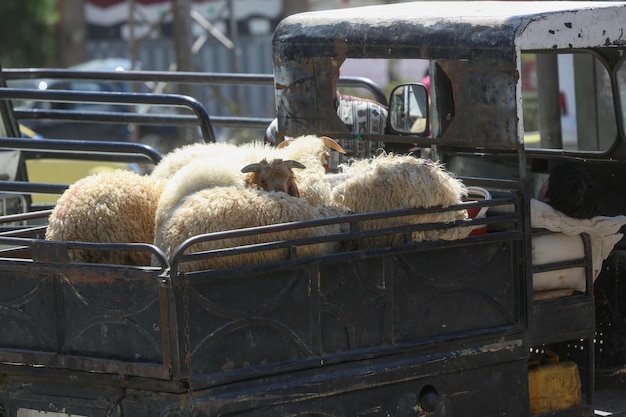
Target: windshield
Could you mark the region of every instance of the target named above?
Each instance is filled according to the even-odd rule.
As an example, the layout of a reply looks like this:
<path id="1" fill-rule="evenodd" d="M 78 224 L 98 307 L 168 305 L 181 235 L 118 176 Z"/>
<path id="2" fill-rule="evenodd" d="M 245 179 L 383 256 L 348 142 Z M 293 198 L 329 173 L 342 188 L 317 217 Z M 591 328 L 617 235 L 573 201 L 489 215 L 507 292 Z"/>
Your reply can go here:
<path id="1" fill-rule="evenodd" d="M 609 150 L 617 138 L 617 129 L 614 104 L 609 71 L 596 56 L 590 53 L 579 52 L 575 53 L 522 53 L 522 94 L 523 100 L 524 140 L 526 148 L 561 149 L 573 151 L 602 152 Z"/>

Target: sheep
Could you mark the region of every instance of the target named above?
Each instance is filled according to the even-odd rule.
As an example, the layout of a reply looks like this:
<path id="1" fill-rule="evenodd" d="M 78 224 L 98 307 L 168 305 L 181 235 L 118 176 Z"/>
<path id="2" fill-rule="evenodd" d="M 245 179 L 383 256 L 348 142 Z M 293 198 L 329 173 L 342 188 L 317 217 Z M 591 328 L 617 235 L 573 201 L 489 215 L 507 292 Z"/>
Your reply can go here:
<path id="1" fill-rule="evenodd" d="M 174 250 L 188 238 L 201 234 L 290 222 L 323 218 L 333 215 L 336 211 L 310 205 L 306 200 L 280 192 L 230 186 L 205 189 L 188 196 L 177 206 L 162 225 L 160 246 L 166 255 L 170 256 Z M 203 242 L 194 245 L 194 251 L 204 251 L 229 247 L 339 233 L 341 229 L 339 224 L 309 228 L 258 234 L 248 236 Z M 223 268 L 246 264 L 271 262 L 288 258 L 290 251 L 286 248 L 191 261 L 181 265 L 181 271 L 185 272 L 208 269 Z M 301 246 L 297 248 L 297 256 L 314 256 L 333 252 L 336 247 L 334 242 Z"/>
<path id="2" fill-rule="evenodd" d="M 296 180 L 293 172 L 293 168 L 305 169 L 306 166 L 294 160 L 289 160 L 275 159 L 269 162 L 265 159 L 257 163 L 250 164 L 240 170 L 243 173 L 247 173 L 245 180 L 245 184 L 249 187 L 263 189 L 267 191 L 282 191 L 292 196 L 299 197 L 299 192 Z"/>
<path id="3" fill-rule="evenodd" d="M 85 177 L 74 183 L 62 194 L 49 217 L 45 238 L 49 240 L 113 243 L 154 243 L 154 216 L 158 200 L 164 185 L 162 181 L 153 179 L 127 170 L 104 171 Z M 69 256 L 72 261 L 146 266 L 150 265 L 150 252 L 103 251 L 69 250 Z"/>
<path id="4" fill-rule="evenodd" d="M 205 161 L 205 165 L 209 166 L 215 164 L 223 165 L 227 163 L 237 166 L 246 166 L 265 159 L 269 161 L 275 159 L 292 160 L 302 163 L 306 168 L 294 173 L 300 197 L 307 199 L 312 205 L 323 205 L 329 200 L 330 188 L 323 177 L 329 170 L 329 148 L 345 154 L 345 151 L 331 138 L 323 136 L 305 135 L 281 143 L 277 148 L 258 142 L 254 142 L 237 146 L 225 143 L 193 144 L 176 149 L 165 156 L 155 167 L 151 175 L 155 178 L 170 179 L 178 171 L 192 161 L 199 159 Z"/>
<path id="5" fill-rule="evenodd" d="M 237 145 L 226 143 L 193 143 L 177 148 L 165 155 L 161 161 L 155 166 L 150 175 L 153 178 L 168 180 L 179 170 L 192 161 L 198 159 L 204 159 L 210 161 L 224 160 L 223 155 L 228 155 L 232 153 L 237 149 Z M 249 163 L 254 162 L 252 159 Z M 258 158 L 257 161 L 263 158 Z"/>
<path id="6" fill-rule="evenodd" d="M 296 160 L 304 164 L 307 168 L 303 170 L 295 172 L 295 177 L 301 197 L 306 199 L 311 204 L 317 206 L 329 205 L 330 199 L 330 194 L 331 186 L 327 180 L 331 178 L 329 164 L 329 148 L 345 155 L 345 150 L 332 139 L 325 136 L 319 137 L 312 135 L 307 135 L 281 142 L 278 146 L 278 154 L 284 158 Z"/>
<path id="7" fill-rule="evenodd" d="M 299 196 L 298 189 L 294 177 L 293 168 L 305 168 L 305 166 L 296 161 L 275 159 L 270 162 L 266 160 L 247 165 L 240 169 L 229 161 L 221 166 L 217 161 L 207 164 L 207 158 L 193 159 L 184 167 L 174 174 L 172 178 L 168 181 L 158 202 L 155 215 L 155 235 L 154 244 L 160 247 L 163 241 L 161 232 L 163 224 L 172 216 L 175 209 L 187 196 L 207 188 L 232 186 L 238 188 L 250 187 L 270 191 L 282 191 L 295 197 Z"/>
<path id="8" fill-rule="evenodd" d="M 340 153 L 345 154 L 346 152 L 338 143 L 331 138 L 326 136 L 319 137 L 314 135 L 304 135 L 295 138 L 286 140 L 280 143 L 277 147 L 281 151 L 285 158 L 297 160 L 308 166 L 315 167 L 319 162 L 326 173 L 330 172 L 330 158 L 329 149 L 332 149 Z"/>
<path id="9" fill-rule="evenodd" d="M 463 183 L 455 178 L 438 163 L 427 159 L 418 158 L 408 155 L 383 154 L 367 160 L 358 161 L 349 166 L 345 165 L 341 167 L 344 171 L 336 181 L 331 180 L 333 187 L 330 194 L 331 201 L 357 213 L 364 213 L 407 208 L 421 207 L 425 208 L 439 206 L 445 207 L 462 202 L 462 198 L 467 195 L 467 190 Z M 451 211 L 389 218 L 365 221 L 360 224 L 363 230 L 377 229 L 412 224 L 436 222 L 451 222 L 468 218 L 464 209 Z M 412 232 L 413 241 L 432 240 L 453 240 L 468 237 L 470 230 L 467 226 L 444 229 Z M 403 243 L 404 235 L 388 235 L 360 240 L 357 245 L 358 248 L 387 246 Z"/>
<path id="10" fill-rule="evenodd" d="M 296 179 L 300 186 L 301 197 L 316 199 L 320 192 L 317 177 L 329 171 L 329 148 L 345 154 L 345 151 L 334 141 L 327 137 L 319 137 L 310 135 L 300 137 L 283 142 L 276 148 L 258 142 L 254 142 L 238 146 L 224 143 L 196 144 L 186 145 L 167 154 L 155 167 L 151 175 L 155 178 L 170 179 L 179 170 L 193 160 L 202 159 L 208 165 L 213 163 L 222 165 L 228 163 L 238 166 L 245 166 L 265 159 L 269 160 L 278 159 L 298 161 L 307 167 L 304 171 L 296 172 Z M 320 201 L 312 201 L 313 205 Z"/>
<path id="11" fill-rule="evenodd" d="M 71 186 L 62 194 L 49 218 L 49 223 L 45 237 L 49 240 L 79 241 L 107 243 L 154 243 L 157 221 L 162 222 L 165 211 L 187 195 L 206 187 L 235 185 L 242 188 L 246 185 L 281 190 L 297 194 L 297 187 L 294 182 L 291 168 L 304 168 L 299 162 L 274 160 L 270 163 L 263 161 L 243 168 L 248 174 L 233 166 L 207 165 L 202 158 L 189 164 L 185 178 L 171 184 L 162 179 L 149 176 L 142 176 L 131 171 L 121 170 L 102 172 L 83 178 Z M 150 265 L 150 252 L 98 251 L 70 250 L 70 259 L 76 262 L 108 263 L 130 265 Z"/>

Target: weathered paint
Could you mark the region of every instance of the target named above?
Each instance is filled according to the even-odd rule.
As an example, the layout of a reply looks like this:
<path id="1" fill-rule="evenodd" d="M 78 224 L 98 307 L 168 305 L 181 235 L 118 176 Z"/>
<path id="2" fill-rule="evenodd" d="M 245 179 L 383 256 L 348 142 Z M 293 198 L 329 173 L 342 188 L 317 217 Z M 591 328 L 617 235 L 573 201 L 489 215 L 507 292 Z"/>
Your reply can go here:
<path id="1" fill-rule="evenodd" d="M 510 2 L 482 1 L 478 2 L 416 2 L 306 13 L 290 16 L 280 23 L 273 38 L 277 106 L 279 133 L 294 136 L 304 134 L 339 134 L 346 131 L 333 112 L 330 79 L 335 68 L 348 58 L 428 59 L 436 62 L 444 69 L 455 89 L 454 117 L 435 107 L 433 136 L 449 144 L 469 142 L 474 146 L 489 146 L 506 149 L 519 149 L 522 145 L 523 131 L 521 127 L 520 52 L 529 49 L 547 50 L 583 47 L 618 47 L 624 45 L 624 23 L 626 19 L 626 4 L 607 2 Z M 437 100 L 436 88 L 432 99 Z"/>

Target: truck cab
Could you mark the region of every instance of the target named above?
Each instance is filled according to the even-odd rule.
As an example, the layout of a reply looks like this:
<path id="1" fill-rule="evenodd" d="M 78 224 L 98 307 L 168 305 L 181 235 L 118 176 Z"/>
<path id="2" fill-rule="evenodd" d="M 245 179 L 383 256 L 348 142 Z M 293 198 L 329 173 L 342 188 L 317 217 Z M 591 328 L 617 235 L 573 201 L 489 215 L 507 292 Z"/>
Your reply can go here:
<path id="1" fill-rule="evenodd" d="M 624 364 L 620 339 L 624 308 L 619 295 L 623 275 L 623 238 L 603 263 L 603 271 L 588 280 L 585 293 L 539 301 L 545 294 L 537 282 L 541 274 L 532 260 L 541 239 L 536 236 L 542 231 L 532 226 L 531 204 L 555 167 L 570 162 L 589 173 L 598 188 L 596 214 L 613 217 L 626 212 L 623 181 L 624 171 L 625 70 L 623 30 L 624 4 L 605 2 L 419 2 L 300 14 L 286 18 L 277 29 L 273 38 L 279 132 L 288 137 L 314 132 L 349 141 L 360 140 L 385 141 L 387 151 L 394 152 L 411 143 L 419 156 L 435 158 L 468 184 L 487 188 L 493 196 L 511 192 L 520 197 L 521 230 L 524 236 L 516 254 L 520 269 L 509 273 L 520 274 L 508 284 L 517 289 L 511 321 L 525 330 L 519 335 L 533 352 L 557 349 L 562 360 L 576 358 L 588 402 L 593 396 L 594 380 L 600 387 L 610 383 Z M 431 86 L 428 98 L 420 83 L 423 74 L 419 73 L 389 94 L 389 120 L 384 135 L 359 136 L 349 133 L 332 111 L 330 76 L 347 60 L 428 60 Z M 427 123 L 424 128 L 414 129 L 416 119 Z M 409 124 L 407 108 L 416 110 Z M 491 207 L 486 218 L 501 212 Z M 550 243 L 547 248 L 553 251 L 558 244 Z M 561 285 L 548 285 L 556 291 Z"/>

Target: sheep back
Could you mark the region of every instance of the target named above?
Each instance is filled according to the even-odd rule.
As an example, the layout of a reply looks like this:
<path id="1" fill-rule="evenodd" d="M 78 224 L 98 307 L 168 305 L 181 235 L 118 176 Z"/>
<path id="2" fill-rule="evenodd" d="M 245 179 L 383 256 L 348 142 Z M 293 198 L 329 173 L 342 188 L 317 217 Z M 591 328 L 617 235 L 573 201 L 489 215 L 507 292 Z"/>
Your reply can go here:
<path id="1" fill-rule="evenodd" d="M 117 170 L 109 172 L 101 172 L 79 180 L 68 188 L 60 197 L 48 220 L 48 225 L 45 238 L 49 240 L 112 243 L 152 243 L 154 239 L 154 217 L 156 205 L 164 183 L 126 170 Z M 96 251 L 70 250 L 69 255 L 71 260 L 79 262 L 106 263 L 128 265 L 150 265 L 150 252 Z"/>
<path id="2" fill-rule="evenodd" d="M 186 198 L 162 226 L 162 230 L 157 232 L 162 236 L 161 249 L 168 255 L 187 239 L 196 235 L 231 230 L 304 220 L 323 218 L 326 212 L 312 206 L 302 199 L 280 192 L 268 192 L 261 190 L 232 187 L 218 187 L 200 191 Z M 247 236 L 199 243 L 193 247 L 193 251 L 203 251 L 236 246 L 338 233 L 339 225 L 332 225 Z M 181 271 L 187 271 L 223 268 L 246 264 L 270 262 L 289 258 L 288 249 L 278 249 L 245 254 L 194 261 L 181 265 Z M 297 252 L 298 256 L 312 256 L 332 252 L 336 243 L 322 243 L 298 247 Z"/>
<path id="3" fill-rule="evenodd" d="M 331 192 L 331 200 L 336 204 L 342 205 L 356 213 L 365 213 L 407 208 L 426 208 L 438 206 L 447 207 L 461 202 L 467 191 L 463 183 L 448 172 L 439 163 L 426 159 L 390 154 L 385 154 L 366 160 L 359 161 L 350 166 L 343 166 L 344 172 L 340 181 L 336 182 Z M 434 222 L 442 222 L 446 223 L 467 218 L 466 210 L 452 211 L 397 217 L 367 221 L 362 224 L 364 230 Z M 430 240 L 453 240 L 468 237 L 470 230 L 467 226 L 445 229 L 413 232 L 413 241 Z M 360 242 L 359 247 L 385 246 L 402 243 L 404 238 L 401 234 L 367 239 Z"/>
<path id="4" fill-rule="evenodd" d="M 154 178 L 165 179 L 169 179 L 173 177 L 176 172 L 194 160 L 199 159 L 206 159 L 223 158 L 223 154 L 228 154 L 232 152 L 237 148 L 235 145 L 227 143 L 194 143 L 177 148 L 165 155 L 161 161 L 156 165 L 150 175 Z"/>

